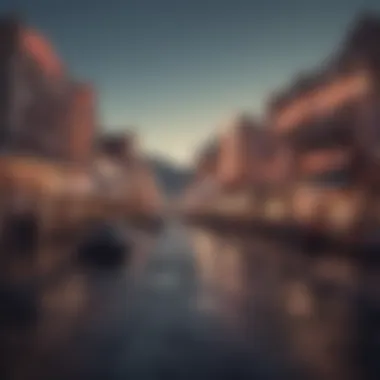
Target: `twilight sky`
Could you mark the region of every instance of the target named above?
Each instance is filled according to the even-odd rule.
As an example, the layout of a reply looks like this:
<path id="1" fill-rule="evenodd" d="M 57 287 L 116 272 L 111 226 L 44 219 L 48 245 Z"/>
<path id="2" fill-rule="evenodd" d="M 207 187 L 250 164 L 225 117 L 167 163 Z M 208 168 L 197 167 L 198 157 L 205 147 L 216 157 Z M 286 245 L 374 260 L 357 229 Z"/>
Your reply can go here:
<path id="1" fill-rule="evenodd" d="M 57 51 L 75 77 L 94 83 L 99 93 L 99 116 L 105 128 L 116 129 L 134 126 L 141 136 L 143 146 L 148 150 L 169 156 L 184 164 L 191 160 L 194 149 L 216 129 L 219 122 L 237 111 L 261 112 L 270 93 L 287 84 L 298 71 L 314 67 L 336 47 L 356 11 L 363 9 L 380 10 L 380 1 L 375 0 L 121 0 L 0 0 L 0 12 L 17 9 L 23 13 L 28 22 L 46 34 L 54 44 Z"/>

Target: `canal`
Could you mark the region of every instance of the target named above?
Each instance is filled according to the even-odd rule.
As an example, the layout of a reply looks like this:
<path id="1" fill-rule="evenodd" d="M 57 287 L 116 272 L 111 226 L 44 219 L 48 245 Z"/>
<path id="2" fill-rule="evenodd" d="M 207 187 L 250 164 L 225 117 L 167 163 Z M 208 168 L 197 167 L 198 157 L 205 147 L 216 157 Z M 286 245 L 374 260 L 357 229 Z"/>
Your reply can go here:
<path id="1" fill-rule="evenodd" d="M 174 220 L 157 237 L 138 231 L 129 232 L 135 241 L 135 251 L 130 266 L 107 271 L 78 269 L 67 272 L 61 280 L 36 295 L 40 302 L 40 313 L 35 327 L 26 330 L 3 333 L 3 341 L 11 342 L 7 360 L 9 378 L 16 379 L 225 379 L 371 379 L 379 376 L 379 294 L 375 292 L 379 273 L 376 268 L 362 268 L 358 261 L 341 252 L 323 252 L 314 256 L 294 247 L 289 248 L 273 240 L 244 235 L 234 231 L 222 231 L 185 227 Z"/>

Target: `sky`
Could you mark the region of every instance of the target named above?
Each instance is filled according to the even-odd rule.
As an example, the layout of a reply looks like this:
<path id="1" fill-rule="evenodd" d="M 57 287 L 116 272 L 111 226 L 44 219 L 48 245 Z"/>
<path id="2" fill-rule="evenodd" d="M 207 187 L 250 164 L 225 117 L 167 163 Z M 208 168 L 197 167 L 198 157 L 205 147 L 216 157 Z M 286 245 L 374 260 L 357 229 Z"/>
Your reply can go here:
<path id="1" fill-rule="evenodd" d="M 314 67 L 323 61 L 338 45 L 357 10 L 380 10 L 380 1 L 374 0 L 134 0 L 0 0 L 0 12 L 18 10 L 27 22 L 46 34 L 75 79 L 92 82 L 97 91 L 99 123 L 107 130 L 135 129 L 140 137 L 142 147 L 148 151 L 172 158 L 183 165 L 191 162 L 195 151 L 209 136 L 217 131 L 222 121 L 236 113 L 244 111 L 260 114 L 264 113 L 266 102 L 273 92 L 287 85 L 297 73 Z"/>

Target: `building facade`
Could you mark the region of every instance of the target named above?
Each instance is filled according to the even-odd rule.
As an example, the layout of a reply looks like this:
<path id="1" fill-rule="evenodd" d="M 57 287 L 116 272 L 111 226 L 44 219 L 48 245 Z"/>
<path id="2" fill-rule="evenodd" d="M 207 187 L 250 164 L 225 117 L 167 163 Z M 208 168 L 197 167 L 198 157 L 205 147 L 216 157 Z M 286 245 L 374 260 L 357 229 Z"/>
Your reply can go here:
<path id="1" fill-rule="evenodd" d="M 65 116 L 67 112 L 67 102 L 70 89 L 70 83 L 66 76 L 64 67 L 51 45 L 40 33 L 22 24 L 17 20 L 9 18 L 0 21 L 0 81 L 2 85 L 0 91 L 0 121 L 1 125 L 0 146 L 2 150 L 12 151 L 35 154 L 57 159 L 63 158 L 65 154 Z"/>
<path id="2" fill-rule="evenodd" d="M 299 221 L 308 221 L 320 228 L 330 226 L 339 230 L 348 230 L 356 224 L 367 223 L 370 217 L 368 211 L 380 192 L 379 180 L 380 118 L 380 80 L 380 48 L 372 41 L 380 41 L 380 19 L 368 18 L 361 18 L 353 27 L 339 50 L 322 69 L 304 75 L 274 99 L 269 108 L 268 119 L 273 134 L 288 151 L 291 158 L 289 162 L 290 166 L 288 186 L 282 189 L 290 195 L 289 200 L 293 214 Z"/>
<path id="3" fill-rule="evenodd" d="M 265 133 L 257 123 L 251 118 L 244 115 L 242 116 L 239 115 L 228 122 L 225 129 L 220 136 L 220 149 L 218 163 L 217 176 L 220 183 L 227 187 L 243 187 L 250 184 L 255 181 L 259 170 L 259 161 L 258 157 L 260 157 L 264 148 L 263 146 Z"/>
<path id="4" fill-rule="evenodd" d="M 293 154 L 295 167 L 294 180 L 323 185 L 346 185 L 363 180 L 369 174 L 362 168 L 369 168 L 376 161 L 380 146 L 380 113 L 379 78 L 380 66 L 376 66 L 380 59 L 379 49 L 363 49 L 363 45 L 357 46 L 357 41 L 362 34 L 368 38 L 368 29 L 377 34 L 377 41 L 380 41 L 380 18 L 377 22 L 377 30 L 374 26 L 374 20 L 362 20 L 353 28 L 345 42 L 339 55 L 322 71 L 310 74 L 294 85 L 279 96 L 270 110 L 270 124 L 275 135 L 284 141 Z"/>
<path id="5" fill-rule="evenodd" d="M 67 135 L 66 152 L 67 159 L 75 163 L 86 164 L 92 159 L 95 148 L 95 139 L 98 132 L 97 128 L 95 91 L 89 84 L 73 83 L 68 101 L 69 103 L 69 110 L 67 113 L 67 127 L 66 131 Z"/>

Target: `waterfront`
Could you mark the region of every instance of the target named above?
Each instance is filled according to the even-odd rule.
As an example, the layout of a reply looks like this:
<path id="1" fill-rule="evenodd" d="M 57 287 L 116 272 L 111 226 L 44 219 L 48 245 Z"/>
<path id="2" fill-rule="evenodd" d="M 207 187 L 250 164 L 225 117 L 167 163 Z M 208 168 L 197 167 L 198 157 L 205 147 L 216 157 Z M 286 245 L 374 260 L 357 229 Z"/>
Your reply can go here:
<path id="1" fill-rule="evenodd" d="M 248 236 L 239 233 L 198 230 L 194 233 L 203 280 L 212 285 L 221 298 L 220 312 L 247 345 L 250 352 L 261 352 L 264 357 L 269 353 L 276 355 L 277 367 L 292 373 L 292 377 L 323 379 L 344 379 L 375 378 L 379 373 L 377 367 L 378 357 L 377 338 L 379 331 L 379 319 L 378 269 L 366 267 L 357 259 L 344 252 L 326 250 L 312 253 L 301 248 L 287 246 L 273 239 Z"/>
<path id="2" fill-rule="evenodd" d="M 72 269 L 53 285 L 37 295 L 42 301 L 37 323 L 31 328 L 7 331 L 8 342 L 13 343 L 6 364 L 11 368 L 10 379 L 105 379 L 134 378 L 138 379 L 251 378 L 288 378 L 343 379 L 376 378 L 376 337 L 379 299 L 374 282 L 369 288 L 369 280 L 378 278 L 375 273 L 366 272 L 344 255 L 331 252 L 312 257 L 304 252 L 289 249 L 273 241 L 244 236 L 240 234 L 187 228 L 174 221 L 169 223 L 158 237 L 134 231 L 135 253 L 129 267 L 110 271 Z M 359 352 L 366 360 L 366 373 L 360 372 Z"/>

